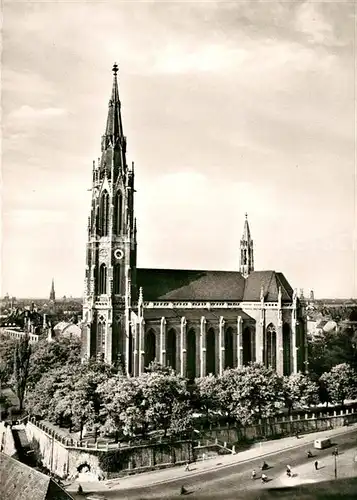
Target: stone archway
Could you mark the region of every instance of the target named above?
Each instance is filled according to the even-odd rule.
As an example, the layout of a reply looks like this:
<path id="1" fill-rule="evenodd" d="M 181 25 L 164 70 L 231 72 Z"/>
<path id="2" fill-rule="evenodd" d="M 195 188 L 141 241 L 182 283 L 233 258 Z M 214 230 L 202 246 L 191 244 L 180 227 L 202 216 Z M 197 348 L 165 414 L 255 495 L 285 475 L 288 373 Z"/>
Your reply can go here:
<path id="1" fill-rule="evenodd" d="M 150 329 L 145 335 L 145 358 L 144 356 L 145 367 L 148 367 L 150 363 L 154 361 L 156 357 L 156 337 L 155 333 L 153 329 Z"/>
<path id="2" fill-rule="evenodd" d="M 91 465 L 86 462 L 82 463 L 77 467 L 78 474 L 79 473 L 89 473 L 91 470 Z"/>
<path id="3" fill-rule="evenodd" d="M 166 344 L 166 364 L 175 370 L 176 370 L 176 366 L 177 346 L 177 337 L 175 329 L 171 328 L 167 333 Z"/>
<path id="4" fill-rule="evenodd" d="M 207 331 L 206 336 L 206 374 L 209 375 L 210 373 L 215 374 L 216 372 L 216 355 L 215 336 L 215 332 L 213 328 L 211 328 Z"/>
<path id="5" fill-rule="evenodd" d="M 271 323 L 267 326 L 266 331 L 266 365 L 272 367 L 275 371 L 276 369 L 276 331 L 275 326 Z"/>
<path id="6" fill-rule="evenodd" d="M 196 376 L 196 332 L 192 327 L 187 333 L 186 341 L 187 359 L 187 378 L 192 381 Z"/>
<path id="7" fill-rule="evenodd" d="M 290 375 L 291 373 L 291 331 L 290 326 L 288 323 L 284 323 L 283 326 L 283 374 L 286 375 Z"/>
<path id="8" fill-rule="evenodd" d="M 230 326 L 225 332 L 225 343 L 224 341 L 225 352 L 224 350 L 225 358 L 224 369 L 233 368 L 234 359 L 233 352 L 233 330 Z"/>

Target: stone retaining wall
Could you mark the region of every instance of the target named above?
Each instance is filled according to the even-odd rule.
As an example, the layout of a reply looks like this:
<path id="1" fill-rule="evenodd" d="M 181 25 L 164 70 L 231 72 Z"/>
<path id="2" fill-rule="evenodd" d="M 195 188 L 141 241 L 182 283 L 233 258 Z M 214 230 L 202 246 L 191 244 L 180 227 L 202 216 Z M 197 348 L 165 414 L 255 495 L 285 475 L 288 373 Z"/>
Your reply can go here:
<path id="1" fill-rule="evenodd" d="M 58 433 L 48 427 L 42 422 L 37 424 L 30 420 L 26 425 L 26 433 L 29 441 L 36 445 L 42 458 L 43 465 L 62 478 L 75 475 L 78 471 L 79 466 L 86 464 L 92 476 L 107 478 L 111 478 L 175 465 L 201 458 L 202 452 L 209 456 L 214 450 L 214 443 L 223 442 L 230 447 L 235 444 L 235 451 L 239 451 L 239 444 L 244 443 L 276 438 L 292 435 L 327 430 L 340 427 L 349 423 L 357 423 L 357 412 L 353 409 L 331 416 L 306 414 L 305 418 L 284 418 L 280 420 L 276 418 L 262 420 L 256 425 L 243 428 L 234 426 L 218 427 L 203 430 L 205 441 L 194 447 L 191 441 L 182 441 L 139 445 L 111 447 L 107 450 L 103 448 L 69 446 L 67 440 L 58 440 Z"/>
<path id="2" fill-rule="evenodd" d="M 279 420 L 276 418 L 266 419 L 262 419 L 259 424 L 245 427 L 229 426 L 222 426 L 212 427 L 203 431 L 205 436 L 214 440 L 215 439 L 226 442 L 230 445 L 235 445 L 241 442 L 246 442 L 259 441 L 263 439 L 271 439 L 299 434 L 303 434 L 328 430 L 340 427 L 357 422 L 357 412 L 353 409 L 345 412 L 335 412 L 335 416 L 326 416 L 322 414 L 319 416 L 315 414 L 312 415 L 306 414 L 304 418 L 287 418 Z"/>

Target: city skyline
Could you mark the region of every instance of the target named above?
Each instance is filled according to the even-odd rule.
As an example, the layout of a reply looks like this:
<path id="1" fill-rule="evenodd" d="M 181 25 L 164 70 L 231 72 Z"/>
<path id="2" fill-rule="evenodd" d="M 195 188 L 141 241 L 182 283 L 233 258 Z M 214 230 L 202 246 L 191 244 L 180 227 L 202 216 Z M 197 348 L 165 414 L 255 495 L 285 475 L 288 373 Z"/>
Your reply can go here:
<path id="1" fill-rule="evenodd" d="M 356 264 L 354 88 L 355 47 L 354 42 L 354 5 L 341 3 L 254 3 L 226 4 L 221 2 L 180 4 L 141 3 L 99 4 L 90 3 L 22 4 L 5 2 L 3 38 L 3 133 L 2 280 L 1 295 L 48 297 L 53 275 L 58 297 L 83 295 L 87 219 L 90 200 L 92 161 L 100 156 L 100 136 L 104 133 L 113 62 L 117 60 L 124 132 L 128 142 L 128 162 L 134 161 L 137 188 L 135 213 L 138 220 L 138 267 L 239 270 L 239 241 L 243 232 L 244 214 L 248 212 L 255 253 L 255 268 L 282 271 L 294 288 L 314 289 L 316 297 L 356 297 Z"/>

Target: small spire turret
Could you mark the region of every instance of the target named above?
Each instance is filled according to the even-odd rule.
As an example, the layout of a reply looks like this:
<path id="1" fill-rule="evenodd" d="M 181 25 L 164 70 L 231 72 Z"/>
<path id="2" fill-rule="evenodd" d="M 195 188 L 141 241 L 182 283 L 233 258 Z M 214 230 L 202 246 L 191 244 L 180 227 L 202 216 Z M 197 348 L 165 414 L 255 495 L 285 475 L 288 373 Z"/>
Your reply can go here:
<path id="1" fill-rule="evenodd" d="M 252 241 L 248 220 L 248 215 L 249 214 L 245 213 L 245 219 L 243 233 L 242 238 L 240 242 L 240 271 L 244 277 L 247 277 L 254 269 L 253 239 Z"/>
<path id="2" fill-rule="evenodd" d="M 50 296 L 49 298 L 51 302 L 55 302 L 55 293 L 54 282 L 54 278 L 52 278 L 52 282 L 51 287 Z"/>

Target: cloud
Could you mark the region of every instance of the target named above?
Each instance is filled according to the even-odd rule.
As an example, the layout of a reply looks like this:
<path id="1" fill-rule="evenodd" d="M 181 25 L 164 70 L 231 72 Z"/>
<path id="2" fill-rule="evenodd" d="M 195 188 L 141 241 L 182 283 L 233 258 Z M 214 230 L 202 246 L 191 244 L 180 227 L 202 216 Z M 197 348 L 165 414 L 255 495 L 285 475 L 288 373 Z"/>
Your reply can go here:
<path id="1" fill-rule="evenodd" d="M 40 226 L 44 224 L 59 224 L 63 223 L 66 219 L 66 211 L 56 211 L 52 209 L 47 210 L 35 209 L 18 209 L 12 210 L 6 213 L 6 224 L 8 228 L 9 232 L 11 232 L 11 228 L 13 224 L 19 226 L 29 226 L 33 228 Z"/>
<path id="2" fill-rule="evenodd" d="M 3 279 L 14 293 L 47 293 L 54 266 L 63 278 L 64 293 L 81 290 L 87 214 L 91 201 L 87 198 L 91 177 L 91 160 L 100 154 L 100 139 L 105 123 L 111 84 L 111 65 L 115 59 L 119 64 L 124 126 L 128 139 L 128 161 L 136 159 L 136 170 L 139 264 L 235 269 L 245 210 L 249 213 L 259 265 L 279 267 L 299 286 L 324 280 L 331 263 L 321 254 L 307 263 L 305 243 L 319 235 L 316 246 L 324 248 L 320 235 L 335 238 L 335 226 L 341 226 L 333 214 L 338 214 L 349 232 L 354 223 L 352 184 L 354 159 L 353 140 L 353 6 L 351 2 L 225 2 L 60 2 L 22 3 L 5 1 L 3 53 L 3 114 L 4 221 L 7 231 Z M 340 262 L 338 287 L 332 278 L 323 294 L 344 293 L 351 273 L 347 251 L 330 249 L 331 261 Z M 29 271 L 25 281 L 16 267 L 21 258 Z M 73 250 L 65 254 L 69 241 L 63 242 L 62 232 L 74 239 Z M 31 255 L 21 249 L 36 244 L 36 250 Z M 48 214 L 64 211 L 51 222 Z M 42 267 L 47 257 L 49 279 Z M 40 274 L 44 275 L 44 289 L 37 279 Z M 296 249 L 301 234 L 303 249 Z M 58 248 L 58 258 L 54 257 L 54 241 Z"/>
<path id="3" fill-rule="evenodd" d="M 295 24 L 296 31 L 303 33 L 307 38 L 310 43 L 329 45 L 337 43 L 334 33 L 333 26 L 327 20 L 319 9 L 315 2 L 305 2 L 299 6 L 296 13 Z"/>
<path id="4" fill-rule="evenodd" d="M 24 105 L 19 108 L 9 113 L 8 119 L 17 120 L 26 120 L 30 121 L 37 120 L 52 118 L 61 117 L 67 114 L 66 110 L 62 108 L 49 107 L 47 108 L 37 108 L 37 109 L 27 105 Z"/>
<path id="5" fill-rule="evenodd" d="M 248 56 L 248 51 L 241 49 L 229 50 L 225 45 L 215 44 L 203 45 L 195 49 L 191 47 L 187 47 L 177 44 L 170 44 L 163 49 L 158 55 L 156 60 L 152 68 L 153 72 L 174 73 L 184 73 L 207 72 L 211 71 L 216 72 L 229 70 L 236 65 L 240 65 Z"/>

